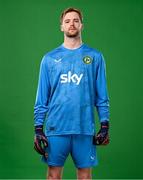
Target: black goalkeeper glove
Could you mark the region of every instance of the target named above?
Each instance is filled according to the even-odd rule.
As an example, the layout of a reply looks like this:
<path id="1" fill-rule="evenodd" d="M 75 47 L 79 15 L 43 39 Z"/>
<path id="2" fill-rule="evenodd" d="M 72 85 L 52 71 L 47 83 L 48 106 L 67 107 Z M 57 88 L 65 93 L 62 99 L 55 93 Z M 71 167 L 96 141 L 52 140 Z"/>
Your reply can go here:
<path id="1" fill-rule="evenodd" d="M 103 121 L 105 122 L 101 122 L 101 127 L 99 131 L 95 137 L 94 135 L 94 144 L 97 145 L 105 145 L 109 144 L 109 122 L 107 121 Z"/>
<path id="2" fill-rule="evenodd" d="M 45 157 L 47 157 L 47 153 L 45 152 L 45 148 L 48 147 L 48 142 L 46 137 L 44 133 L 43 132 L 43 126 L 41 125 L 37 126 L 35 126 L 35 135 L 34 144 L 34 148 L 37 152 Z"/>

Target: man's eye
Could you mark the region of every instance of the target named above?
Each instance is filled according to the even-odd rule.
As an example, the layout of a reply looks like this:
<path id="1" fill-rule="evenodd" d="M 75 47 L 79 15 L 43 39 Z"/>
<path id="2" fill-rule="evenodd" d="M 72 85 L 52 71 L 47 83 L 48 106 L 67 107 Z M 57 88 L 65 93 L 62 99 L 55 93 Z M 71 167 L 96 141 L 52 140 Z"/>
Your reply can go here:
<path id="1" fill-rule="evenodd" d="M 65 23 L 69 23 L 69 21 L 65 21 Z"/>
<path id="2" fill-rule="evenodd" d="M 79 20 L 75 20 L 75 22 L 79 22 Z"/>

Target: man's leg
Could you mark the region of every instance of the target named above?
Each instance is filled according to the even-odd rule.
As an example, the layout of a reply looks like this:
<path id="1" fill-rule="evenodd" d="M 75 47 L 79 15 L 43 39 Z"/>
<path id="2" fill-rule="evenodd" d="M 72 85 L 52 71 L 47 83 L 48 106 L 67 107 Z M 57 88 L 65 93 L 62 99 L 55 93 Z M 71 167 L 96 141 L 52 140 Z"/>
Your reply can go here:
<path id="1" fill-rule="evenodd" d="M 81 180 L 85 180 L 93 178 L 92 177 L 92 172 L 91 174 L 92 168 L 92 167 L 97 165 L 96 147 L 93 143 L 93 136 L 89 135 L 72 135 L 72 148 L 71 155 L 75 165 L 77 169 L 77 178 Z"/>
<path id="2" fill-rule="evenodd" d="M 78 168 L 77 171 L 77 179 L 80 180 L 91 180 L 92 179 L 91 168 Z"/>
<path id="3" fill-rule="evenodd" d="M 55 136 L 49 136 L 48 139 L 48 148 L 47 146 L 46 151 L 48 155 L 47 159 L 46 157 L 45 159 L 44 156 L 42 160 L 48 165 L 48 169 L 47 178 L 49 180 L 58 180 L 62 178 L 62 172 L 64 164 L 69 154 L 70 150 L 70 142 L 71 136 L 69 135 L 62 135 L 64 136 L 59 135 Z"/>
<path id="4" fill-rule="evenodd" d="M 48 166 L 47 179 L 48 180 L 61 180 L 62 178 L 62 174 L 63 168 L 61 167 Z"/>

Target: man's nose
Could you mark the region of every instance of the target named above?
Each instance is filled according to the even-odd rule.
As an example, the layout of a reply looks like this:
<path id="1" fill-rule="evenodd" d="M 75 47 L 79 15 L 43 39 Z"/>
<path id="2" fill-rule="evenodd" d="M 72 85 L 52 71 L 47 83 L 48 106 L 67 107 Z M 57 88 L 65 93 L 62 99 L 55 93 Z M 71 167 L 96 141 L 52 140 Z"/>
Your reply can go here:
<path id="1" fill-rule="evenodd" d="M 70 21 L 70 26 L 73 26 L 74 25 L 74 21 Z"/>

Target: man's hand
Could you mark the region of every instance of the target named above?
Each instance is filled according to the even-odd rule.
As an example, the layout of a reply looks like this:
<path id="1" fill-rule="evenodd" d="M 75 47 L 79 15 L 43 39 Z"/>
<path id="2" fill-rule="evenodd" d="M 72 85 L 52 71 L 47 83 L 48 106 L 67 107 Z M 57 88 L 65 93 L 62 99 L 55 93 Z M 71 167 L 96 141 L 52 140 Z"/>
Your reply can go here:
<path id="1" fill-rule="evenodd" d="M 109 144 L 109 122 L 107 121 L 103 121 L 105 122 L 101 122 L 101 127 L 99 131 L 95 137 L 94 138 L 94 144 L 97 145 L 105 145 Z"/>
<path id="2" fill-rule="evenodd" d="M 48 154 L 45 152 L 45 148 L 48 147 L 48 142 L 46 137 L 44 133 L 43 132 L 43 126 L 41 125 L 37 126 L 35 126 L 35 135 L 34 144 L 34 148 L 37 152 L 45 157 L 47 157 Z"/>

